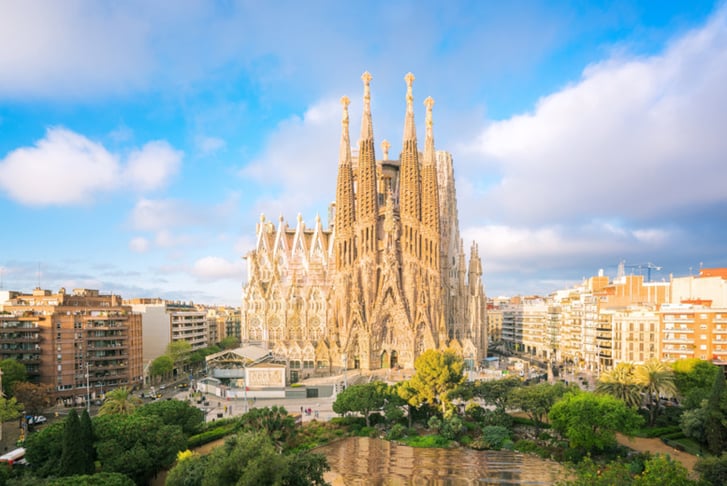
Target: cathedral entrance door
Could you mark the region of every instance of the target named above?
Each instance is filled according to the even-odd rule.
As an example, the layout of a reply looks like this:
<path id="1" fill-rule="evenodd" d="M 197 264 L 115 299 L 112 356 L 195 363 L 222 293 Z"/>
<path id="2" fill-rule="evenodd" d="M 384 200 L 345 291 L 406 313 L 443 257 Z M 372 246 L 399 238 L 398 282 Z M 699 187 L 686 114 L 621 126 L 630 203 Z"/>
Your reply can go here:
<path id="1" fill-rule="evenodd" d="M 385 368 L 389 367 L 389 357 L 387 352 L 385 351 L 384 351 L 381 356 L 381 361 L 380 366 L 381 368 Z"/>
<path id="2" fill-rule="evenodd" d="M 354 360 L 354 369 L 359 369 L 360 367 L 360 361 L 359 357 L 355 357 Z"/>
<path id="3" fill-rule="evenodd" d="M 397 367 L 398 365 L 398 355 L 396 351 L 392 351 L 391 354 L 390 363 L 390 367 L 393 368 Z"/>
<path id="4" fill-rule="evenodd" d="M 290 378 L 291 384 L 293 383 L 297 383 L 299 380 L 299 372 L 294 370 L 291 370 L 290 373 Z"/>

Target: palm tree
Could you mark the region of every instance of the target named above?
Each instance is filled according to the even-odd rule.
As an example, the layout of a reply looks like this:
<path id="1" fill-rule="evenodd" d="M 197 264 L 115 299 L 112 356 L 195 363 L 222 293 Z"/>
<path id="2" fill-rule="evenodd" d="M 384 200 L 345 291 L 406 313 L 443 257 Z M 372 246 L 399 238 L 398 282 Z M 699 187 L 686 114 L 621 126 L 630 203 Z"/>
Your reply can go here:
<path id="1" fill-rule="evenodd" d="M 659 398 L 662 396 L 671 397 L 676 395 L 677 391 L 673 369 L 665 363 L 656 359 L 652 359 L 636 367 L 634 374 L 636 381 L 642 388 L 646 395 L 646 405 L 649 410 L 650 416 L 650 424 L 653 425 L 659 406 Z"/>
<path id="2" fill-rule="evenodd" d="M 134 396 L 129 389 L 122 387 L 123 388 L 118 388 L 107 393 L 103 404 L 99 410 L 98 415 L 120 414 L 129 415 L 135 411 L 136 409 L 142 402 L 139 398 Z"/>
<path id="3" fill-rule="evenodd" d="M 641 401 L 641 389 L 634 377 L 635 367 L 632 363 L 619 363 L 611 370 L 602 374 L 596 387 L 597 392 L 611 395 L 622 400 L 629 406 L 634 408 L 638 407 Z"/>

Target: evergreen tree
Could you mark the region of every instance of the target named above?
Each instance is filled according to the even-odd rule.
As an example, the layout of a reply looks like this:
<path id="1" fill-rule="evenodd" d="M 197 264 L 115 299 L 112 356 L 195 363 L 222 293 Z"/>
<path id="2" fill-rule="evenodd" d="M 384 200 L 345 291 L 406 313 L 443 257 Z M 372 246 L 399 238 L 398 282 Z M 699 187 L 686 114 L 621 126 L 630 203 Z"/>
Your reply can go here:
<path id="1" fill-rule="evenodd" d="M 724 450 L 726 434 L 725 428 L 723 424 L 724 416 L 721 405 L 722 400 L 725 393 L 725 378 L 724 373 L 720 372 L 715 375 L 715 379 L 711 393 L 707 403 L 706 415 L 705 432 L 708 448 L 711 453 L 718 456 Z"/>
<path id="2" fill-rule="evenodd" d="M 81 474 L 85 474 L 86 464 L 85 460 L 86 454 L 82 440 L 82 434 L 80 421 L 77 412 L 72 408 L 64 424 L 64 430 L 62 442 L 62 450 L 59 467 L 59 475 L 66 476 Z"/>
<path id="3" fill-rule="evenodd" d="M 95 466 L 96 452 L 94 446 L 94 439 L 93 428 L 90 416 L 87 410 L 85 408 L 80 418 L 81 435 L 81 439 L 84 451 L 85 451 L 85 474 L 93 474 L 96 470 Z"/>

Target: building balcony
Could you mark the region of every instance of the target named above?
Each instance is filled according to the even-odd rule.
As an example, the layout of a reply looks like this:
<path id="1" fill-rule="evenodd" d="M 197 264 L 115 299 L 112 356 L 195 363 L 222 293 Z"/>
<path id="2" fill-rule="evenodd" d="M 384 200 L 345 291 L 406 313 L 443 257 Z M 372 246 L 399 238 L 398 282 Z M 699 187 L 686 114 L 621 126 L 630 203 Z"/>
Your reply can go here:
<path id="1" fill-rule="evenodd" d="M 661 343 L 670 344 L 689 344 L 693 345 L 694 343 L 694 339 L 682 339 L 672 338 L 670 339 L 662 339 Z"/>

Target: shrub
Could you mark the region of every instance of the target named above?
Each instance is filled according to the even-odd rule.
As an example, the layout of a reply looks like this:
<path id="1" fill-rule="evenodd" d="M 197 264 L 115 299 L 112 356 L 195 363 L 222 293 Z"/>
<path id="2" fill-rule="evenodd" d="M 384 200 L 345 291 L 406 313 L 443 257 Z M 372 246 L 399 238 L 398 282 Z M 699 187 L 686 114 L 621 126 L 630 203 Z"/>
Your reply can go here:
<path id="1" fill-rule="evenodd" d="M 225 437 L 233 433 L 234 431 L 234 424 L 226 424 L 226 425 L 212 429 L 190 437 L 187 442 L 188 448 L 194 448 L 208 443 Z"/>
<path id="2" fill-rule="evenodd" d="M 458 416 L 454 415 L 443 421 L 440 432 L 442 436 L 450 440 L 455 440 L 463 429 L 463 424 L 461 419 Z"/>
<path id="3" fill-rule="evenodd" d="M 406 435 L 406 427 L 400 424 L 394 424 L 391 428 L 386 435 L 386 439 L 391 440 L 398 440 Z"/>
<path id="4" fill-rule="evenodd" d="M 445 448 L 451 446 L 451 441 L 439 435 L 434 434 L 423 436 L 407 437 L 402 441 L 404 444 L 412 447 L 429 448 Z"/>
<path id="5" fill-rule="evenodd" d="M 482 422 L 484 419 L 486 411 L 483 407 L 480 406 L 475 403 L 468 403 L 465 409 L 465 417 L 473 421 L 478 422 Z"/>
<path id="6" fill-rule="evenodd" d="M 485 426 L 482 430 L 482 434 L 480 439 L 485 447 L 483 448 L 497 450 L 502 448 L 504 441 L 510 439 L 510 431 L 506 427 L 498 426 Z"/>

